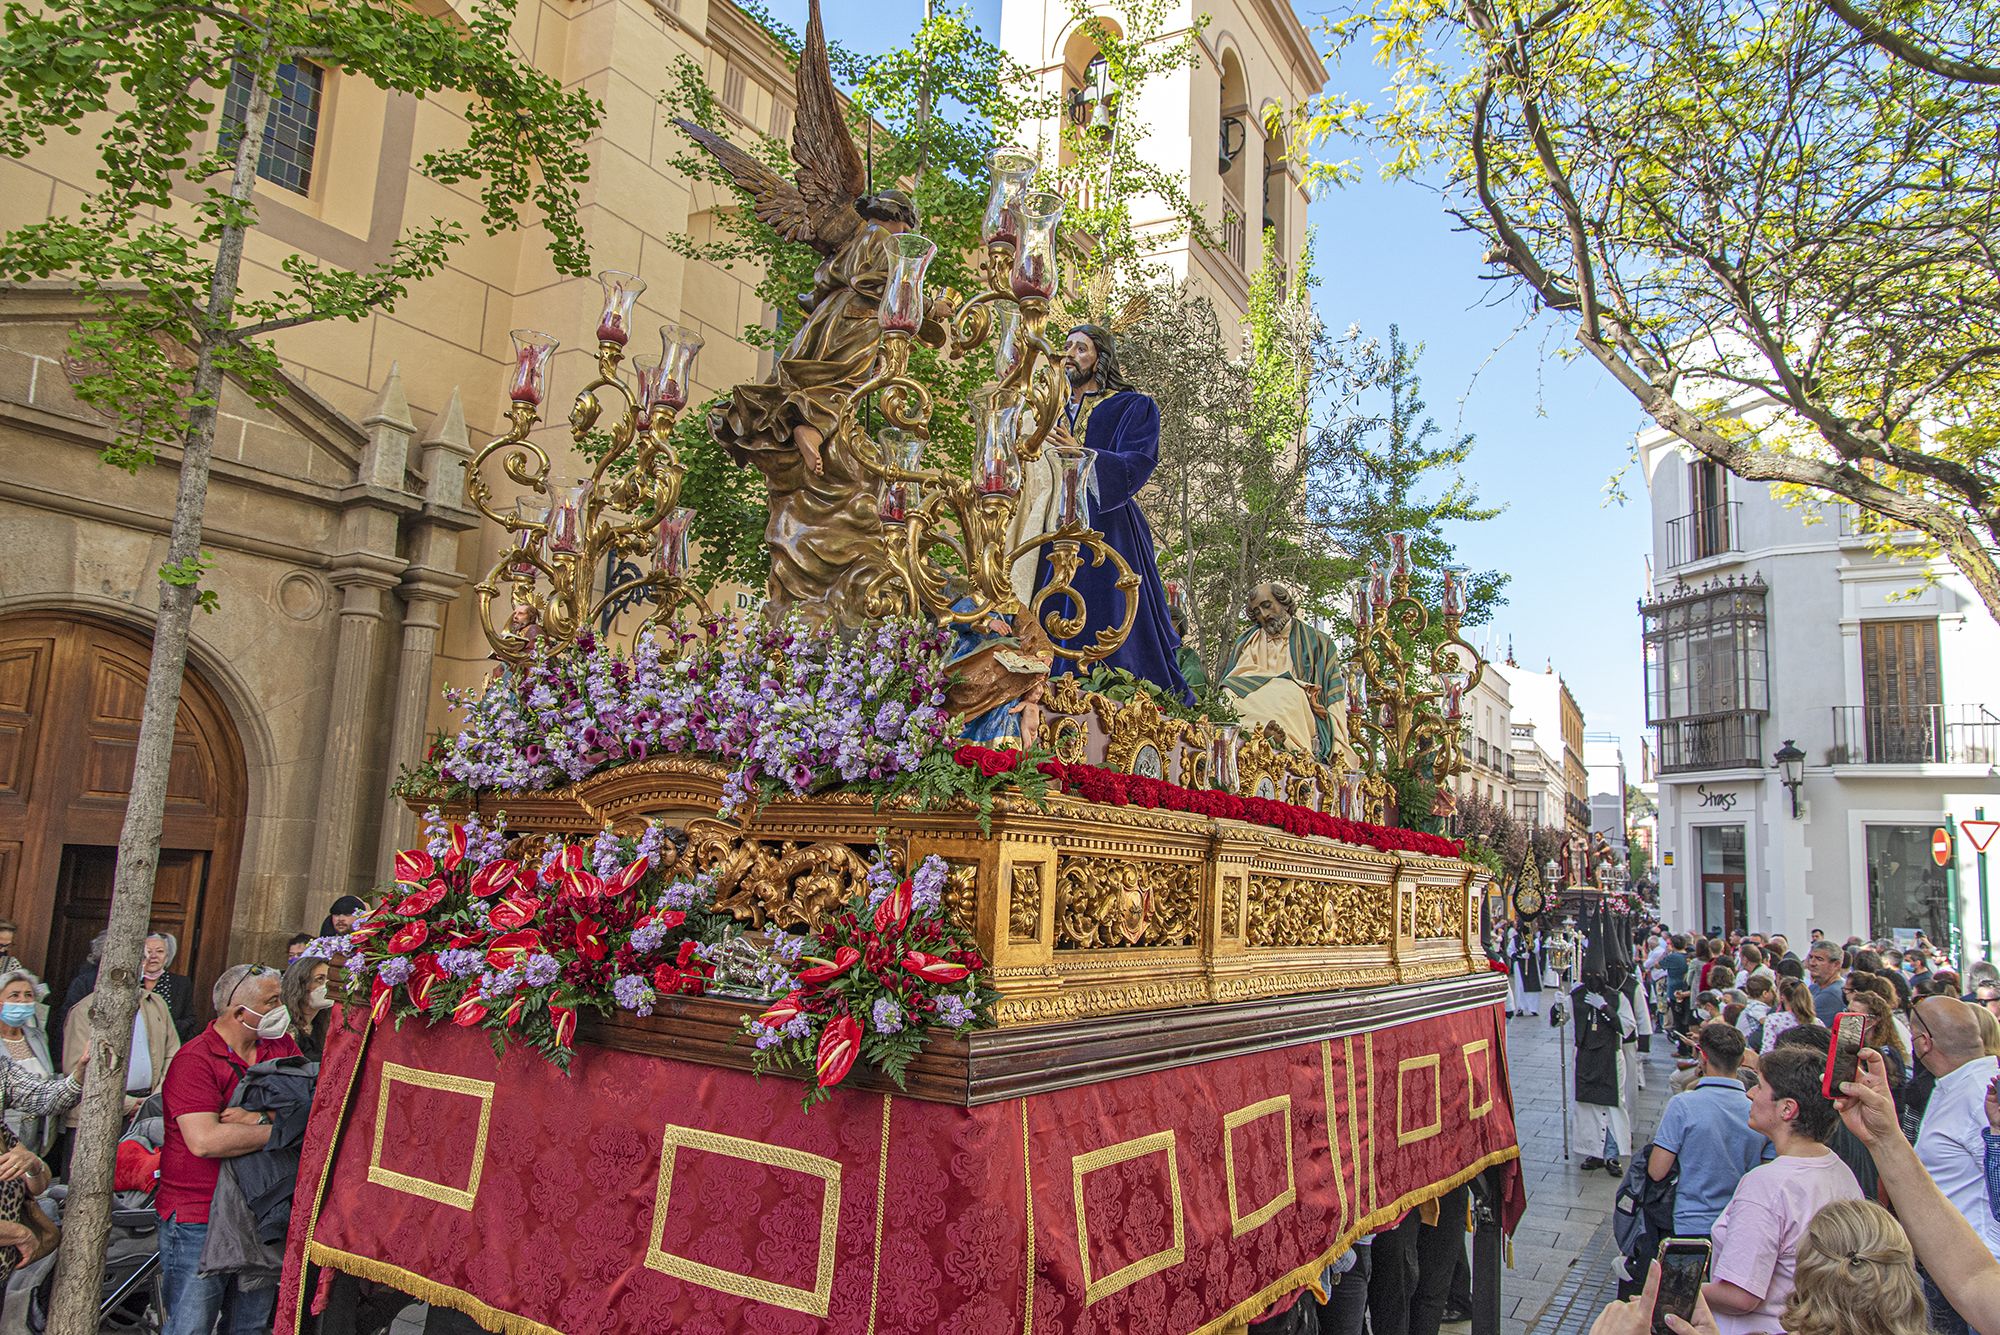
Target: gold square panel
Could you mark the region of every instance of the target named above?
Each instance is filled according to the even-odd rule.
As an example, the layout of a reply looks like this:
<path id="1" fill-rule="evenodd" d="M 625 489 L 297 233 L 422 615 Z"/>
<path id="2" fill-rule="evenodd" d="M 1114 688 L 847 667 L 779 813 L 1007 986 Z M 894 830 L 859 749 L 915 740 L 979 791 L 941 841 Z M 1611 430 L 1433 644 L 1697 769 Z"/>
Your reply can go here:
<path id="1" fill-rule="evenodd" d="M 1146 1277 L 1181 1263 L 1185 1258 L 1185 1231 L 1182 1196 L 1178 1175 L 1175 1133 L 1170 1129 L 1073 1156 L 1072 1163 L 1074 1206 L 1076 1214 L 1082 1275 L 1085 1281 L 1087 1306 Z M 1168 1247 L 1130 1262 L 1107 1275 L 1095 1279 L 1091 1274 L 1091 1245 L 1085 1207 L 1084 1180 L 1089 1172 L 1161 1152 L 1165 1153 L 1173 1219 L 1172 1242 Z"/>
<path id="2" fill-rule="evenodd" d="M 1225 1177 L 1233 1237 L 1240 1236 L 1265 1223 L 1296 1201 L 1297 1196 L 1291 1134 L 1291 1099 L 1288 1094 L 1273 1097 L 1224 1115 Z M 1242 1126 L 1273 1115 L 1282 1117 L 1286 1175 L 1286 1188 L 1274 1198 L 1246 1215 L 1239 1210 L 1233 1148 L 1233 1132 Z"/>
<path id="3" fill-rule="evenodd" d="M 1442 1128 L 1441 1099 L 1441 1057 L 1438 1053 L 1403 1059 L 1397 1065 L 1397 1142 L 1399 1146 L 1415 1143 L 1438 1135 Z M 1406 1098 L 1406 1076 L 1412 1071 L 1426 1069 L 1432 1071 L 1432 1096 L 1429 1123 L 1412 1128 L 1408 1125 Z"/>
<path id="4" fill-rule="evenodd" d="M 1462 1054 L 1467 1076 L 1468 1118 L 1474 1120 L 1488 1116 L 1494 1105 L 1495 1072 L 1490 1039 L 1480 1039 L 1462 1046 Z M 1476 1093 L 1480 1086 L 1482 1071 L 1486 1093 L 1484 1101 L 1476 1101 Z M 1475 1057 L 1482 1059 L 1475 1066 Z"/>
<path id="5" fill-rule="evenodd" d="M 373 1184 L 467 1211 L 472 1210 L 482 1177 L 495 1087 L 491 1081 L 427 1071 L 386 1061 L 382 1067 L 367 1180 Z M 392 1087 L 399 1084 L 476 1098 L 480 1104 L 470 1171 L 463 1187 L 439 1183 L 383 1167 L 381 1161 L 388 1119 Z"/>

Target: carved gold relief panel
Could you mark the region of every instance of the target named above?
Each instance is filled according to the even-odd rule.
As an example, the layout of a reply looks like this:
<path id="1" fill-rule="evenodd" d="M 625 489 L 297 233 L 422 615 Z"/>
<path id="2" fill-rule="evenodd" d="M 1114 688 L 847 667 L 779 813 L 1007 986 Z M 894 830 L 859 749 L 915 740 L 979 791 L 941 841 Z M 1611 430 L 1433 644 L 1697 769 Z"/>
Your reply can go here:
<path id="1" fill-rule="evenodd" d="M 1246 937 L 1249 945 L 1271 947 L 1386 945 L 1391 940 L 1393 887 L 1372 887 L 1297 876 L 1253 875 L 1250 879 L 1247 912 Z"/>
<path id="2" fill-rule="evenodd" d="M 1418 887 L 1415 898 L 1415 928 L 1413 935 L 1418 939 L 1455 938 L 1460 936 L 1464 914 L 1465 892 L 1455 885 L 1427 885 Z"/>
<path id="3" fill-rule="evenodd" d="M 1157 862 L 1128 858 L 1093 857 L 1070 854 L 1058 858 L 1056 874 L 1055 945 L 1060 949 L 1091 949 L 1193 945 L 1197 939 L 1200 867 L 1194 864 Z"/>

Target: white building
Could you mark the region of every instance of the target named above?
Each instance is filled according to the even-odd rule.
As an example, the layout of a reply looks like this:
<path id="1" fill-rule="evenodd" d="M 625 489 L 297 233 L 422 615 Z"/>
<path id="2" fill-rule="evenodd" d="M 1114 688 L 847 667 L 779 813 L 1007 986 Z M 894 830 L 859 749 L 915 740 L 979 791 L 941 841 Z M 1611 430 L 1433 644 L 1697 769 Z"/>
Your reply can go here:
<path id="1" fill-rule="evenodd" d="M 1466 769 L 1453 778 L 1452 787 L 1460 796 L 1477 798 L 1506 810 L 1513 808 L 1512 718 L 1508 679 L 1489 662 L 1475 686 L 1466 693 L 1463 704 L 1464 738 Z"/>
<path id="2" fill-rule="evenodd" d="M 1647 720 L 1657 733 L 1661 906 L 1677 927 L 1784 931 L 1798 940 L 1814 926 L 1836 939 L 1921 930 L 1939 941 L 1956 928 L 1969 953 L 1980 953 L 1987 907 L 1978 903 L 1972 850 L 1962 838 L 1957 848 L 1955 898 L 1931 852 L 1933 831 L 1951 819 L 2000 814 L 2000 628 L 1948 564 L 1874 555 L 1846 509 L 1796 510 L 1691 453 L 1662 431 L 1638 439 L 1653 509 L 1653 585 L 1642 604 Z M 1789 742 L 1803 753 L 1801 783 L 1792 792 L 1774 758 Z"/>
<path id="3" fill-rule="evenodd" d="M 1614 859 L 1622 866 L 1626 864 L 1629 848 L 1625 810 L 1627 776 L 1621 739 L 1613 733 L 1586 733 L 1584 739 L 1584 757 L 1587 776 L 1590 828 L 1593 834 L 1602 835 L 1609 841 Z"/>

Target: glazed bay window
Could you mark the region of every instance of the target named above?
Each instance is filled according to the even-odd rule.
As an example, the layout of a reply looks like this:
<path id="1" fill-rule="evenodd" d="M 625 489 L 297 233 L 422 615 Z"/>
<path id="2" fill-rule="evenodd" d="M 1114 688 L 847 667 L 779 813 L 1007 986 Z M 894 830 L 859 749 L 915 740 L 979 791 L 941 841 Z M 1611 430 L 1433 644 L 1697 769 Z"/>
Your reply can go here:
<path id="1" fill-rule="evenodd" d="M 278 69 L 277 84 L 259 157 L 258 176 L 299 195 L 310 195 L 325 73 L 317 64 L 284 62 Z M 223 123 L 226 136 L 243 124 L 248 112 L 252 79 L 246 66 L 237 63 L 224 99 Z"/>
<path id="2" fill-rule="evenodd" d="M 1766 589 L 1760 576 L 1713 581 L 1699 588 L 1681 588 L 1642 604 L 1648 724 L 1657 729 L 1660 768 L 1663 773 L 1764 766 L 1761 725 L 1768 708 Z"/>

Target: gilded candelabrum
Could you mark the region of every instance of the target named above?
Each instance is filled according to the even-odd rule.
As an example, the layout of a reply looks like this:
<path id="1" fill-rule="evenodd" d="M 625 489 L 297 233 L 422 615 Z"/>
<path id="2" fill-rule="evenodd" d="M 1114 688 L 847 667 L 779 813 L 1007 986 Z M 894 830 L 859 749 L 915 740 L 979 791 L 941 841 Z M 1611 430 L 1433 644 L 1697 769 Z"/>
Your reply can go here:
<path id="1" fill-rule="evenodd" d="M 1125 641 L 1137 614 L 1140 578 L 1127 561 L 1090 525 L 1092 451 L 1072 445 L 1053 450 L 1057 489 L 1052 528 L 1014 540 L 1026 464 L 1035 464 L 1064 412 L 1069 388 L 1049 334 L 1050 309 L 1058 288 L 1055 232 L 1064 206 L 1059 197 L 1027 191 L 1038 163 L 1024 149 L 1004 148 L 994 153 L 992 185 L 984 223 L 986 289 L 946 314 L 940 333 L 924 297 L 924 273 L 937 248 L 918 234 L 900 234 L 880 309 L 880 347 L 871 375 L 847 396 L 837 430 L 840 442 L 877 479 L 890 571 L 871 592 L 871 613 L 921 615 L 955 626 L 1026 613 L 1056 642 L 1081 635 L 1089 612 L 1071 582 L 1084 565 L 1111 563 L 1122 602 L 1121 615 L 1083 647 L 1053 646 L 1058 655 L 1085 664 L 1107 657 Z M 954 361 L 979 353 L 993 358 L 993 382 L 965 410 L 977 421 L 977 449 L 970 477 L 921 461 L 936 403 L 908 370 L 913 342 L 925 336 Z M 1050 571 L 1024 607 L 1010 574 L 1016 562 L 1047 548 Z M 871 438 L 866 421 L 870 404 L 884 425 Z"/>
<path id="2" fill-rule="evenodd" d="M 1391 534 L 1392 564 L 1371 562 L 1368 586 L 1355 592 L 1354 613 L 1358 644 L 1347 685 L 1350 735 L 1358 749 L 1372 758 L 1380 775 L 1426 765 L 1430 780 L 1441 786 L 1468 767 L 1462 732 L 1464 697 L 1483 677 L 1485 662 L 1459 634 L 1466 588 L 1461 571 L 1445 571 L 1441 615 L 1444 638 L 1430 643 L 1431 611 L 1411 590 L 1408 534 Z"/>
<path id="3" fill-rule="evenodd" d="M 606 302 L 597 330 L 596 376 L 577 393 L 568 419 L 573 440 L 581 453 L 594 439 L 604 446 L 589 476 L 563 486 L 552 481 L 550 456 L 530 438 L 548 389 L 549 365 L 558 343 L 546 334 L 516 329 L 508 431 L 484 446 L 467 469 L 468 494 L 480 511 L 512 534 L 512 543 L 476 588 L 481 624 L 497 658 L 515 665 L 570 645 L 605 607 L 649 597 L 654 606 L 641 631 L 687 608 L 706 614 L 706 604 L 690 579 L 688 535 L 693 513 L 679 505 L 685 470 L 669 437 L 685 404 L 701 337 L 677 325 L 662 326 L 662 355 L 633 357 L 636 390 L 621 377 L 636 301 L 646 284 L 634 275 L 610 271 L 600 276 Z M 611 557 L 642 557 L 651 552 L 650 568 L 595 592 L 596 572 Z M 499 509 L 482 467 L 497 454 L 505 476 L 526 491 L 509 510 Z M 600 392 L 608 390 L 623 402 L 607 424 Z"/>

